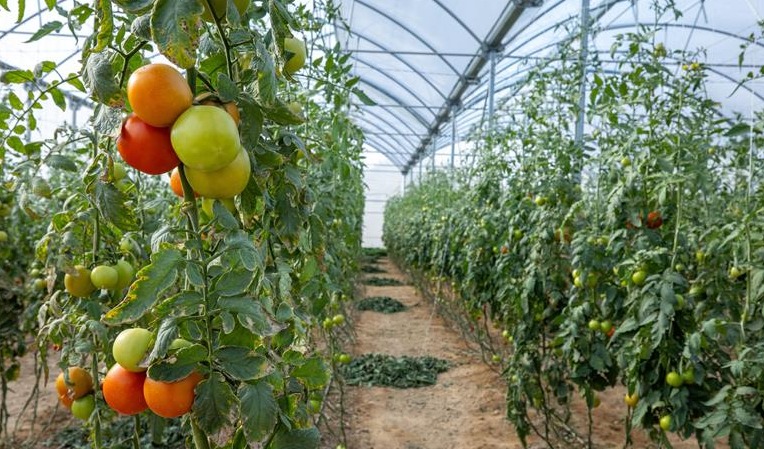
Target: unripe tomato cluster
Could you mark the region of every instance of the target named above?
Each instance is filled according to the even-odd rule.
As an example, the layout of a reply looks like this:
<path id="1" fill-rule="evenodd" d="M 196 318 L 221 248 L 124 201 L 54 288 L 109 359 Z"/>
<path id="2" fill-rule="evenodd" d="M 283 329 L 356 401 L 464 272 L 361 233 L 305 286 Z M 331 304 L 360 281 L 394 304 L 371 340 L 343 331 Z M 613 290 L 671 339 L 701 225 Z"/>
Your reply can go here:
<path id="1" fill-rule="evenodd" d="M 117 142 L 118 151 L 127 164 L 144 173 L 158 175 L 173 171 L 170 180 L 171 190 L 180 196 L 184 196 L 178 167 L 182 162 L 189 183 L 196 194 L 211 199 L 229 199 L 241 193 L 249 182 L 251 173 L 250 158 L 241 143 L 238 130 L 239 112 L 234 103 L 221 104 L 208 94 L 194 100 L 192 92 L 184 77 L 174 68 L 165 64 L 148 64 L 134 71 L 128 80 L 127 93 L 133 112 L 123 123 Z"/>
<path id="2" fill-rule="evenodd" d="M 202 375 L 195 371 L 185 378 L 172 382 L 166 382 L 155 380 L 148 376 L 144 361 L 151 347 L 153 336 L 151 332 L 142 328 L 131 328 L 121 332 L 114 341 L 112 348 L 114 358 L 117 363 L 110 369 L 103 380 L 102 388 L 105 401 L 112 409 L 123 415 L 135 415 L 149 409 L 160 417 L 171 418 L 182 416 L 191 410 L 195 397 L 195 387 L 202 379 Z M 178 339 L 171 344 L 170 350 L 176 350 L 191 344 L 183 339 Z"/>
<path id="3" fill-rule="evenodd" d="M 92 271 L 82 265 L 74 266 L 74 273 L 67 273 L 64 278 L 64 283 L 66 291 L 73 296 L 83 298 L 90 296 L 97 289 L 103 289 L 116 291 L 120 291 L 130 285 L 135 274 L 135 270 L 130 263 L 124 260 L 119 260 L 114 266 L 102 265 L 95 267 Z"/>

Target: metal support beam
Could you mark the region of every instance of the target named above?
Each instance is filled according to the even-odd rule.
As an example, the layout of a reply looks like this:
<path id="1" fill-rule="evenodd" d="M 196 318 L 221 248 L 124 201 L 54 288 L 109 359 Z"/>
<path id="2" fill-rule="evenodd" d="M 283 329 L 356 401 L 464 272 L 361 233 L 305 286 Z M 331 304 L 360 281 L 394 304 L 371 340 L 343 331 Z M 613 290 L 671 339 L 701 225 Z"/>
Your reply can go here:
<path id="1" fill-rule="evenodd" d="M 451 134 L 451 143 L 450 161 L 449 163 L 451 171 L 454 167 L 456 135 L 456 121 L 457 111 L 452 109 L 451 115 L 452 113 Z"/>
<path id="2" fill-rule="evenodd" d="M 577 146 L 582 146 L 584 129 L 586 100 L 586 83 L 588 56 L 588 44 L 590 12 L 590 0 L 582 0 L 581 9 L 581 50 L 580 54 L 581 72 L 579 96 L 579 108 L 575 131 L 575 142 Z"/>
<path id="3" fill-rule="evenodd" d="M 431 165 L 431 169 L 434 173 L 436 166 L 436 160 L 435 162 L 437 147 L 437 143 L 436 145 L 437 139 L 437 135 L 436 133 L 433 137 L 432 144 L 432 152 Z"/>
<path id="4" fill-rule="evenodd" d="M 490 66 L 488 88 L 488 121 L 489 129 L 492 132 L 494 126 L 495 104 L 495 94 L 496 72 L 496 65 L 497 53 L 495 50 L 491 50 L 489 54 L 489 60 Z"/>

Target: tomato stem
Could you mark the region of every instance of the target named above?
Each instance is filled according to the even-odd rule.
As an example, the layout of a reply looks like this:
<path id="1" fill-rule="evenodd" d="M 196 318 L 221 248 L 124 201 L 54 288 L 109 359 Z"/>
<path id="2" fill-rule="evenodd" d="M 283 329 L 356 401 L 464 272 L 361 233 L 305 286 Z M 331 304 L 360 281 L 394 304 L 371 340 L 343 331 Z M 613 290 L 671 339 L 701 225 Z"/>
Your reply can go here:
<path id="1" fill-rule="evenodd" d="M 210 449 L 209 439 L 202 429 L 197 424 L 192 417 L 190 421 L 192 429 L 194 445 L 195 445 L 196 449 Z"/>

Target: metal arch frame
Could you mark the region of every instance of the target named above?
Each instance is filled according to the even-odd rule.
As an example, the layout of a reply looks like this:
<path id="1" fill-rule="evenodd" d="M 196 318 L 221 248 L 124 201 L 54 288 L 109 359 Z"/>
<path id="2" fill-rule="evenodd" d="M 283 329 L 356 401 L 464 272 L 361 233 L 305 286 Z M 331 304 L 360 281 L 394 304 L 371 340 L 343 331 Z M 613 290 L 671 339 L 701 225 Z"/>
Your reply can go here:
<path id="1" fill-rule="evenodd" d="M 440 109 L 429 129 L 429 135 L 422 140 L 402 171 L 405 176 L 417 162 L 421 159 L 432 136 L 437 133 L 441 125 L 447 121 L 451 114 L 452 109 L 458 105 L 469 84 L 469 80 L 474 79 L 488 62 L 490 52 L 501 45 L 501 42 L 525 9 L 524 5 L 520 6 L 513 2 L 507 3 L 499 18 L 490 29 L 486 39 L 481 42 L 482 53 L 474 57 L 460 75 L 460 79 L 454 86 L 447 101 Z"/>
<path id="2" fill-rule="evenodd" d="M 393 57 L 409 68 L 417 75 L 433 88 L 445 101 L 446 95 L 426 77 L 410 63 L 402 58 L 391 50 L 374 40 L 359 32 L 352 30 L 346 30 L 350 35 L 354 35 L 370 43 L 386 52 L 384 53 Z M 350 51 L 357 55 L 359 52 Z M 367 65 L 370 65 L 366 62 Z"/>
<path id="3" fill-rule="evenodd" d="M 371 138 L 366 140 L 366 144 L 372 147 L 378 152 L 387 158 L 393 165 L 397 167 L 400 163 L 401 159 L 399 154 L 392 150 L 390 143 L 381 138 Z"/>
<path id="4" fill-rule="evenodd" d="M 408 93 L 414 98 L 423 106 L 427 107 L 427 103 L 407 86 L 400 81 L 396 79 L 391 75 L 365 60 L 356 57 L 354 61 L 364 64 L 364 66 L 378 73 L 384 77 L 390 80 L 395 84 L 396 84 Z M 366 80 L 361 76 L 361 82 L 366 82 Z M 425 118 L 420 116 L 421 120 Z M 401 103 L 405 107 L 405 103 Z"/>
<path id="5" fill-rule="evenodd" d="M 360 83 L 364 84 L 370 87 L 384 96 L 388 98 L 394 102 L 403 105 L 404 103 L 395 95 L 390 93 L 385 89 L 381 87 L 375 83 L 361 78 Z M 428 123 L 415 111 L 405 108 L 405 110 L 415 118 L 422 126 L 427 127 Z M 423 106 L 427 107 L 427 104 L 422 103 Z M 416 98 L 419 100 L 417 96 Z"/>
<path id="6" fill-rule="evenodd" d="M 363 127 L 369 129 L 375 129 L 379 131 L 379 133 L 365 135 L 365 137 L 370 137 L 376 140 L 380 140 L 384 142 L 389 145 L 391 149 L 401 145 L 400 144 L 399 141 L 392 136 L 386 133 L 384 129 L 379 125 L 365 117 L 353 117 L 353 120 L 357 120 L 363 123 Z M 399 154 L 399 152 L 395 151 L 390 151 L 391 154 Z"/>
<path id="7" fill-rule="evenodd" d="M 402 29 L 407 32 L 417 40 L 431 50 L 453 71 L 456 76 L 460 75 L 459 71 L 441 55 L 437 51 L 432 45 L 419 35 L 399 21 L 385 12 L 367 3 L 363 0 L 354 0 L 354 4 L 359 4 L 373 11 L 379 15 L 385 18 Z"/>
<path id="8" fill-rule="evenodd" d="M 476 43 L 481 44 L 481 40 L 462 20 L 447 7 L 442 4 L 440 0 L 431 0 L 442 9 L 458 23 L 465 31 L 472 36 Z"/>
<path id="9" fill-rule="evenodd" d="M 407 145 L 411 145 L 411 139 L 407 138 L 407 136 L 401 130 L 386 119 L 376 112 L 370 111 L 362 111 L 361 115 L 368 114 L 380 121 L 389 127 L 388 132 L 391 129 L 395 131 L 397 137 L 401 137 L 406 143 Z M 417 134 L 415 130 L 408 128 L 415 135 Z M 403 125 L 408 127 L 405 122 L 401 121 Z M 391 113 L 396 119 L 398 117 Z M 358 115 L 354 115 L 355 118 Z"/>

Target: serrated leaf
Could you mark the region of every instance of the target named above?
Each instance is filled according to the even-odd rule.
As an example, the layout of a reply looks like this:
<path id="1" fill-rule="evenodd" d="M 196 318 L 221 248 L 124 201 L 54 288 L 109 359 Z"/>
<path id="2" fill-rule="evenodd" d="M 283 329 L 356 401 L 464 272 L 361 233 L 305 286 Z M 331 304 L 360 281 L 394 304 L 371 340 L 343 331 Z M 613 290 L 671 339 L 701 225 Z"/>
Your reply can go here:
<path id="1" fill-rule="evenodd" d="M 234 101 L 237 97 L 239 93 L 239 90 L 237 86 L 230 78 L 227 74 L 220 72 L 222 73 L 218 73 L 218 86 L 217 84 L 218 95 L 221 101 L 226 102 Z"/>
<path id="2" fill-rule="evenodd" d="M 238 320 L 243 327 L 255 334 L 265 336 L 273 335 L 276 332 L 267 317 L 263 309 L 261 304 L 252 298 L 246 297 L 241 297 L 237 298 L 221 298 L 218 303 L 220 308 L 236 315 Z"/>
<path id="3" fill-rule="evenodd" d="M 161 53 L 174 63 L 183 68 L 192 67 L 196 61 L 196 51 L 198 46 L 200 34 L 204 27 L 201 20 L 203 10 L 202 3 L 195 1 L 157 0 L 151 15 L 151 34 Z"/>
<path id="4" fill-rule="evenodd" d="M 198 420 L 199 426 L 209 435 L 215 434 L 222 428 L 230 423 L 230 418 L 234 408 L 238 405 L 236 397 L 228 384 L 219 373 L 213 372 L 209 378 L 201 382 L 196 388 L 196 396 L 193 408 L 194 415 Z"/>
<path id="5" fill-rule="evenodd" d="M 355 95 L 363 104 L 368 106 L 372 106 L 376 105 L 376 102 L 374 101 L 369 97 L 368 97 L 366 93 L 358 88 L 354 88 L 352 91 Z"/>
<path id="6" fill-rule="evenodd" d="M 260 441 L 271 432 L 277 422 L 278 410 L 278 405 L 274 396 L 272 386 L 265 381 L 254 384 L 245 383 L 240 386 L 238 391 L 238 395 L 240 403 L 240 415 L 243 421 L 244 427 L 247 437 L 251 441 Z"/>
<path id="7" fill-rule="evenodd" d="M 95 2 L 96 6 L 96 14 L 98 27 L 96 37 L 96 45 L 90 50 L 97 53 L 102 51 L 110 45 L 112 41 L 114 28 L 114 22 L 111 0 L 99 0 Z"/>
<path id="8" fill-rule="evenodd" d="M 84 83 L 87 87 L 89 93 L 94 100 L 104 104 L 113 108 L 120 108 L 124 106 L 124 100 L 122 92 L 116 80 L 111 61 L 113 54 L 110 50 L 104 52 L 90 54 L 84 67 L 82 75 Z"/>
<path id="9" fill-rule="evenodd" d="M 317 449 L 319 444 L 320 436 L 319 431 L 315 428 L 310 428 L 308 429 L 294 429 L 290 430 L 284 429 L 280 429 L 273 439 L 271 444 L 267 449 Z"/>
<path id="10" fill-rule="evenodd" d="M 3 73 L 0 77 L 0 81 L 7 84 L 25 83 L 30 82 L 34 82 L 35 78 L 32 72 L 28 70 L 10 70 Z M 11 105 L 16 109 L 22 109 L 16 106 L 20 105 L 23 109 L 23 105 L 15 94 L 12 94 L 12 98 L 14 98 L 14 104 Z M 9 93 L 9 99 L 11 96 Z"/>
<path id="11" fill-rule="evenodd" d="M 126 296 L 118 305 L 105 314 L 103 320 L 106 324 L 115 325 L 134 322 L 147 313 L 166 290 L 174 285 L 178 277 L 178 269 L 182 267 L 184 260 L 182 253 L 176 249 L 164 249 L 152 254 L 150 264 L 140 270 L 136 275 L 136 279 L 130 287 Z"/>
<path id="12" fill-rule="evenodd" d="M 135 14 L 142 14 L 148 12 L 153 4 L 155 0 L 114 0 L 114 3 L 118 4 L 121 7 L 126 11 Z"/>
<path id="13" fill-rule="evenodd" d="M 56 168 L 72 172 L 77 172 L 77 167 L 74 161 L 70 158 L 66 156 L 56 154 L 52 154 L 46 158 L 45 162 L 49 167 Z"/>
<path id="14" fill-rule="evenodd" d="M 150 363 L 159 358 L 164 357 L 171 343 L 178 336 L 178 329 L 176 321 L 174 317 L 171 317 L 163 319 L 159 327 L 153 349 L 149 355 L 149 361 Z"/>
<path id="15" fill-rule="evenodd" d="M 50 34 L 55 32 L 59 32 L 63 27 L 63 23 L 59 21 L 53 21 L 45 24 L 36 31 L 25 43 L 28 43 L 36 41 Z"/>
<path id="16" fill-rule="evenodd" d="M 199 367 L 200 362 L 207 360 L 208 354 L 207 349 L 201 345 L 197 344 L 182 348 L 176 351 L 165 359 L 151 365 L 148 370 L 148 376 L 155 380 L 165 382 L 172 382 L 180 380 L 188 376 Z"/>
<path id="17" fill-rule="evenodd" d="M 218 348 L 214 354 L 218 364 L 223 372 L 237 380 L 246 381 L 260 379 L 268 374 L 268 363 L 265 357 L 256 354 L 251 348 L 232 346 Z"/>
<path id="18" fill-rule="evenodd" d="M 216 283 L 215 292 L 221 296 L 227 296 L 227 297 L 240 295 L 246 292 L 249 286 L 253 281 L 255 276 L 255 273 L 242 267 L 239 267 L 225 273 L 221 276 Z"/>
<path id="19" fill-rule="evenodd" d="M 99 180 L 94 184 L 94 190 L 95 204 L 102 217 L 123 231 L 136 230 L 138 227 L 138 223 L 132 208 L 126 207 L 127 198 L 124 193 L 111 183 L 106 183 Z"/>
<path id="20" fill-rule="evenodd" d="M 303 381 L 306 386 L 311 389 L 315 389 L 323 387 L 329 381 L 329 371 L 323 359 L 316 357 L 312 357 L 300 366 L 296 367 L 292 372 L 292 376 L 293 376 Z"/>

